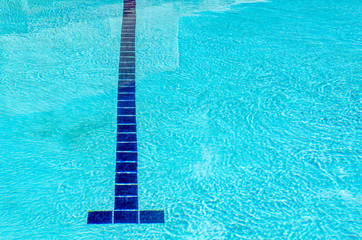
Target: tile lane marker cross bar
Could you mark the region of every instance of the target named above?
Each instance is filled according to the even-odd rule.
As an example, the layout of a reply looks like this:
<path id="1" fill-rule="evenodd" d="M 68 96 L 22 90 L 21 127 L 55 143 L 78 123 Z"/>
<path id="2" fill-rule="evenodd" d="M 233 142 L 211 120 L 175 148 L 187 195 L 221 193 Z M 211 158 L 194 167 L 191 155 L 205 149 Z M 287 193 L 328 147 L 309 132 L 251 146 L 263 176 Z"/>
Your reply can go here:
<path id="1" fill-rule="evenodd" d="M 164 210 L 139 210 L 138 201 L 137 155 L 136 113 L 135 94 L 135 38 L 136 16 L 136 0 L 124 0 L 122 29 L 120 55 L 119 68 L 118 96 L 117 109 L 117 140 L 115 190 L 115 195 L 114 210 L 108 211 L 89 211 L 87 224 L 112 224 L 121 223 L 125 224 L 152 223 L 164 223 Z"/>

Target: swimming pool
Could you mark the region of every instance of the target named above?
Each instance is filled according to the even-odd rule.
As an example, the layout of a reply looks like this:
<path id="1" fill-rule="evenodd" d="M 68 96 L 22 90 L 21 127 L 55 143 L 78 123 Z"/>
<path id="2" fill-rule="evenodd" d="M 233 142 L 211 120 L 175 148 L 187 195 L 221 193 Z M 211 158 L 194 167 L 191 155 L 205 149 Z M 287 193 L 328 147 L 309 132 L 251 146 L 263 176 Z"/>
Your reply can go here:
<path id="1" fill-rule="evenodd" d="M 138 169 L 138 197 L 140 209 L 157 209 L 165 211 L 165 224 L 104 224 L 87 225 L 88 210 L 113 210 L 116 158 L 118 68 L 122 27 L 123 1 L 106 1 L 0 0 L 0 147 L 1 163 L 0 186 L 0 236 L 5 239 L 313 239 L 352 239 L 361 237 L 361 141 L 361 69 L 361 3 L 354 0 L 288 1 L 284 0 L 258 1 L 137 1 L 136 48 L 136 97 Z"/>

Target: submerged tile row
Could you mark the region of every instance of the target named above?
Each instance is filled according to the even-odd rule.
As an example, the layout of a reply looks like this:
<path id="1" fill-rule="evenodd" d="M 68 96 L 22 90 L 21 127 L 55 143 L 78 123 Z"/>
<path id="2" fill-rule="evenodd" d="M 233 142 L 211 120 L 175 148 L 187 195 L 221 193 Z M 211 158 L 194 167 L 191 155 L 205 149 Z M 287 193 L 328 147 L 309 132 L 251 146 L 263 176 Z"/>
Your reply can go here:
<path id="1" fill-rule="evenodd" d="M 113 211 L 91 211 L 88 215 L 88 224 L 134 223 L 164 223 L 164 211 L 153 210 L 151 211 L 139 211 L 138 202 L 137 150 L 136 102 L 135 89 L 136 72 L 135 63 L 135 39 L 136 17 L 136 0 L 124 0 L 122 29 L 118 81 L 117 123 L 116 169 L 115 182 L 115 199 Z"/>
<path id="2" fill-rule="evenodd" d="M 88 219 L 88 224 L 106 224 L 119 223 L 128 224 L 132 223 L 135 224 L 139 223 L 143 224 L 158 223 L 164 223 L 164 212 L 155 210 L 156 211 L 150 211 L 146 210 L 144 211 L 124 210 L 116 211 L 99 211 L 89 212 Z"/>
<path id="3" fill-rule="evenodd" d="M 137 134 L 136 119 L 135 72 L 135 47 L 136 7 L 135 9 L 136 1 L 124 1 L 122 31 L 120 53 L 118 81 L 117 126 L 117 144 L 116 149 L 117 151 L 115 184 L 114 223 L 138 223 L 138 189 L 137 166 Z"/>

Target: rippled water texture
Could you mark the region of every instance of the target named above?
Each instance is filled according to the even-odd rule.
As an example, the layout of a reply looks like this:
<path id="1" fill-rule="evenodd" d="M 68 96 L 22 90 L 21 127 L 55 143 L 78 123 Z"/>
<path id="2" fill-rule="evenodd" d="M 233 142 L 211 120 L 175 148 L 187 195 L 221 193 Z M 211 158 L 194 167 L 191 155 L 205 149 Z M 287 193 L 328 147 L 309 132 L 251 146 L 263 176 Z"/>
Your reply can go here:
<path id="1" fill-rule="evenodd" d="M 117 73 L 122 19 L 122 1 L 106 1 L 0 0 L 0 238 L 9 239 L 239 239 L 357 239 L 361 238 L 361 73 L 361 1 L 343 0 L 197 1 L 153 1 L 137 0 L 137 109 L 139 152 L 140 209 L 165 209 L 166 225 L 86 225 L 87 210 L 109 210 L 113 208 L 115 152 Z"/>

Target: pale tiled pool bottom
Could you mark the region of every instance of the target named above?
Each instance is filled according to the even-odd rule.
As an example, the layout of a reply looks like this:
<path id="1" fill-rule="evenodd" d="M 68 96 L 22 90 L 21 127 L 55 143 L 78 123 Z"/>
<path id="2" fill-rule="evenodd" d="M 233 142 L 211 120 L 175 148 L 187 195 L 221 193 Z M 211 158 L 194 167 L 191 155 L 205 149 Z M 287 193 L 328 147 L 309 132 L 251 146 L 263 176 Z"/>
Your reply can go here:
<path id="1" fill-rule="evenodd" d="M 361 138 L 362 134 L 361 101 L 361 41 L 362 25 L 360 0 L 167 0 L 160 1 L 142 0 L 133 1 L 111 0 L 0 0 L 0 210 L 0 239 L 12 240 L 65 239 L 170 240 L 307 239 L 362 239 Z"/>

